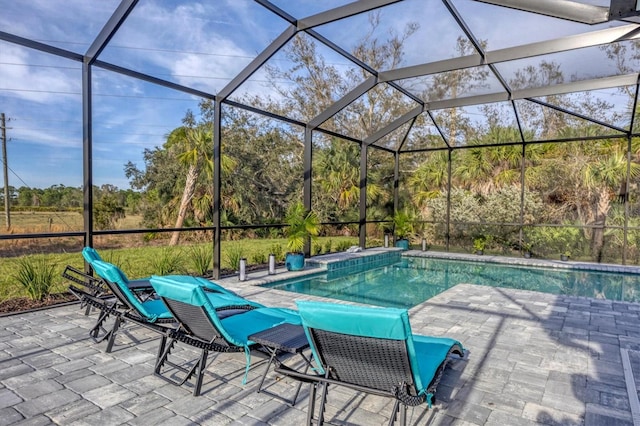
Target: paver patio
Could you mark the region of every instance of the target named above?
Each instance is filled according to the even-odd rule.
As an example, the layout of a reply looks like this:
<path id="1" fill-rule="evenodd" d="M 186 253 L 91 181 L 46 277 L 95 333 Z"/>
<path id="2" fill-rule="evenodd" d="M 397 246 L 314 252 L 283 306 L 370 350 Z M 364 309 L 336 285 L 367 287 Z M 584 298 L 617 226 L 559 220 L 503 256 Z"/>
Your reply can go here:
<path id="1" fill-rule="evenodd" d="M 634 425 L 624 373 L 621 349 L 640 351 L 640 304 L 560 296 L 525 291 L 461 284 L 410 310 L 413 331 L 421 334 L 444 335 L 460 340 L 468 351 L 467 359 L 451 362 L 438 389 L 434 409 L 426 410 L 424 405 L 409 409 L 409 424 L 456 425 Z M 254 390 L 265 364 L 253 367 L 247 384 L 243 386 L 244 358 L 243 354 L 219 354 L 206 372 L 202 396 L 192 397 L 192 387 L 172 385 L 152 375 L 158 340 L 155 334 L 141 327 L 129 327 L 118 336 L 113 353 L 104 353 L 105 343 L 95 345 L 87 335 L 95 314 L 86 318 L 78 304 L 0 318 L 0 424 L 131 425 L 284 425 L 304 424 L 309 391 L 304 387 L 296 407 Z M 335 387 L 329 394 L 327 418 L 341 424 L 380 425 L 387 423 L 393 401 Z M 259 288 L 232 278 L 224 284 L 243 295 L 268 305 L 294 307 L 294 299 L 320 299 L 279 291 Z M 293 394 L 296 383 L 288 379 L 277 378 L 273 372 L 268 377 L 270 390 L 285 396 Z M 196 355 L 191 349 L 182 347 L 175 354 Z"/>

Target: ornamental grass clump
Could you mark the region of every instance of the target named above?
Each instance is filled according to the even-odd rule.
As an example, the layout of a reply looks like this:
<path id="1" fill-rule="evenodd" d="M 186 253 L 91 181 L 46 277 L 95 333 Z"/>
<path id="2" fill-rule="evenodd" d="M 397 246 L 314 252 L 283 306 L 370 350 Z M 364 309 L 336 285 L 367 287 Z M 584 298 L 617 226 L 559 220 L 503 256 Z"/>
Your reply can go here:
<path id="1" fill-rule="evenodd" d="M 55 265 L 48 262 L 44 257 L 40 258 L 25 257 L 18 260 L 18 266 L 17 271 L 13 276 L 26 290 L 31 300 L 40 301 L 48 297 L 54 284 L 55 275 Z"/>
<path id="2" fill-rule="evenodd" d="M 175 250 L 168 248 L 163 248 L 160 254 L 152 258 L 151 262 L 155 275 L 166 275 L 183 272 L 183 261 L 182 254 L 179 250 Z"/>
<path id="3" fill-rule="evenodd" d="M 242 247 L 238 244 L 230 245 L 226 251 L 226 258 L 230 268 L 234 271 L 239 271 L 240 260 L 243 258 L 243 252 Z"/>
<path id="4" fill-rule="evenodd" d="M 213 255 L 213 248 L 209 245 L 195 245 L 189 248 L 189 255 L 188 259 L 196 274 L 200 276 L 204 276 L 210 272 L 212 263 Z"/>

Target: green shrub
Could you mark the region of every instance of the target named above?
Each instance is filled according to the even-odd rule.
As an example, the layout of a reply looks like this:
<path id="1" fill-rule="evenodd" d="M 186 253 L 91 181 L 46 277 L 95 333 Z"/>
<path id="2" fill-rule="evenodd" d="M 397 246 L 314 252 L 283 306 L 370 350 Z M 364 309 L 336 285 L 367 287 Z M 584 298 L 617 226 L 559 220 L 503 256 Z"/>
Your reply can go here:
<path id="1" fill-rule="evenodd" d="M 243 256 L 243 252 L 242 247 L 238 244 L 234 244 L 229 246 L 228 250 L 226 252 L 226 258 L 229 264 L 231 269 L 235 271 L 239 271 L 240 260 Z"/>
<path id="2" fill-rule="evenodd" d="M 345 251 L 352 246 L 351 241 L 339 241 L 336 246 L 336 251 L 339 252 Z"/>
<path id="3" fill-rule="evenodd" d="M 270 246 L 270 254 L 274 254 L 276 259 L 279 261 L 283 261 L 285 257 L 285 253 L 282 245 L 280 244 L 274 244 Z"/>
<path id="4" fill-rule="evenodd" d="M 322 253 L 322 246 L 323 245 L 314 243 L 312 249 L 312 254 L 314 255 L 318 255 Z"/>
<path id="5" fill-rule="evenodd" d="M 18 267 L 17 271 L 13 276 L 26 290 L 29 296 L 33 300 L 41 300 L 49 296 L 56 276 L 55 271 L 55 265 L 50 263 L 44 258 L 25 257 L 18 260 Z"/>
<path id="6" fill-rule="evenodd" d="M 327 253 L 331 253 L 333 249 L 333 241 L 330 239 L 328 239 L 325 243 L 324 252 Z"/>
<path id="7" fill-rule="evenodd" d="M 254 253 L 251 257 L 251 263 L 260 265 L 261 264 L 266 264 L 267 262 L 267 255 L 264 253 Z"/>
<path id="8" fill-rule="evenodd" d="M 194 245 L 189 248 L 189 262 L 194 271 L 197 275 L 204 276 L 211 270 L 211 266 L 213 257 L 213 249 L 211 245 Z"/>
<path id="9" fill-rule="evenodd" d="M 182 254 L 180 251 L 169 248 L 163 248 L 159 254 L 159 255 L 151 258 L 151 262 L 155 275 L 167 275 L 173 273 L 179 273 L 184 271 L 183 264 Z"/>

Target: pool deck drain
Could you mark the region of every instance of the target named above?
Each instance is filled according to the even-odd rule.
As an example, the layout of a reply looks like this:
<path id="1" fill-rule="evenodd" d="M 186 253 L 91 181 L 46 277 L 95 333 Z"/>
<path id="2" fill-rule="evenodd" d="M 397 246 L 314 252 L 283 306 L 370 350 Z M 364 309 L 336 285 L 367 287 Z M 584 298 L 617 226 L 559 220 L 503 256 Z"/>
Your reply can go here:
<path id="1" fill-rule="evenodd" d="M 451 337 L 460 340 L 468 351 L 468 358 L 452 362 L 439 385 L 434 409 L 427 410 L 422 406 L 408 409 L 408 425 L 421 425 L 634 425 L 634 414 L 629 400 L 621 350 L 640 351 L 640 304 L 460 284 L 409 310 L 414 333 Z M 118 335 L 113 353 L 104 353 L 104 344 L 94 344 L 87 335 L 95 316 L 85 317 L 80 306 L 67 306 L 0 319 L 0 424 L 127 425 L 169 424 L 174 425 L 281 425 L 304 424 L 309 392 L 304 387 L 300 402 L 294 408 L 255 389 L 264 365 L 257 366 L 250 373 L 248 383 L 243 386 L 244 358 L 241 354 L 219 354 L 206 371 L 202 397 L 193 397 L 189 386 L 176 387 L 152 375 L 158 340 L 156 335 L 141 327 L 129 327 Z M 387 423 L 392 403 L 387 399 L 336 388 L 329 395 L 327 418 L 345 425 L 382 425 Z M 259 287 L 230 277 L 224 284 L 242 295 L 270 306 L 296 307 L 291 293 Z M 283 396 L 295 391 L 296 383 L 286 378 L 276 379 L 270 372 L 267 387 Z M 183 347 L 175 350 L 185 357 L 198 354 Z M 316 297 L 300 295 L 299 299 L 323 300 Z"/>

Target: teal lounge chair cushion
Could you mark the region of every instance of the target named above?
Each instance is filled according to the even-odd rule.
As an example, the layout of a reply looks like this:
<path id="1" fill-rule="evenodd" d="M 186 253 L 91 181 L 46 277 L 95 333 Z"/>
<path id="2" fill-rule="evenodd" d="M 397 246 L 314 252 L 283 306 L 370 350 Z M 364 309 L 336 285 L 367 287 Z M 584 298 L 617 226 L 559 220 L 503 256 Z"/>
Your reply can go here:
<path id="1" fill-rule="evenodd" d="M 264 307 L 263 305 L 246 299 L 231 292 L 216 284 L 212 287 L 210 281 L 197 277 L 172 275 L 170 276 L 152 276 L 150 280 L 155 292 L 160 296 L 175 300 L 195 306 L 206 306 L 209 312 L 215 312 L 216 309 L 228 306 L 252 306 L 258 308 Z M 202 290 L 202 287 L 220 289 L 226 292 L 195 291 L 197 289 Z"/>
<path id="2" fill-rule="evenodd" d="M 154 289 L 159 296 L 195 306 L 202 307 L 206 312 L 212 324 L 228 343 L 245 348 L 246 368 L 242 383 L 246 383 L 247 377 L 251 362 L 251 355 L 250 348 L 254 343 L 247 338 L 251 334 L 268 329 L 277 325 L 287 322 L 294 324 L 300 324 L 300 319 L 296 311 L 280 308 L 270 308 L 234 295 L 206 292 L 197 280 L 176 280 L 165 277 L 151 276 L 151 282 Z M 256 309 L 221 319 L 216 315 L 216 308 L 227 306 L 236 306 L 240 304 L 256 306 Z M 243 303 L 239 303 L 238 299 Z"/>
<path id="3" fill-rule="evenodd" d="M 94 261 L 103 261 L 103 260 L 99 254 L 94 248 L 90 247 L 84 247 L 82 251 L 82 254 L 85 260 L 90 264 Z"/>
<path id="4" fill-rule="evenodd" d="M 383 338 L 397 340 L 403 340 L 411 335 L 407 311 L 402 309 L 390 308 L 371 308 L 363 306 L 306 301 L 295 301 L 298 307 L 305 326 L 338 333 L 349 334 L 366 337 Z M 367 321 L 362 320 L 366 317 Z"/>
<path id="5" fill-rule="evenodd" d="M 234 295 L 206 292 L 203 289 L 198 280 L 176 280 L 170 277 L 151 276 L 151 282 L 158 296 L 205 308 L 212 322 L 224 338 L 230 343 L 237 346 L 246 346 L 253 343 L 248 341 L 248 336 L 254 332 L 263 330 L 285 322 L 290 322 L 300 324 L 300 320 L 296 312 L 291 310 L 278 308 L 267 308 L 260 304 Z M 240 305 L 249 305 L 258 308 L 247 312 L 220 320 L 216 314 L 216 309 L 227 306 L 237 306 Z"/>
<path id="6" fill-rule="evenodd" d="M 310 342 L 313 341 L 308 328 L 325 330 L 326 331 L 365 337 L 405 341 L 407 351 L 412 368 L 413 379 L 417 390 L 421 393 L 425 393 L 439 366 L 444 361 L 452 346 L 459 345 L 461 351 L 463 346 L 456 340 L 444 337 L 432 337 L 412 334 L 407 309 L 381 308 L 309 301 L 296 301 L 305 331 Z M 312 343 L 311 349 L 315 359 L 322 359 L 317 352 Z M 324 375 L 324 368 L 319 366 L 319 373 Z"/>
<path id="7" fill-rule="evenodd" d="M 201 277 L 196 277 L 188 275 L 175 275 L 157 276 L 151 276 L 154 280 L 167 288 L 173 288 L 174 286 L 193 285 L 204 287 L 209 290 L 225 294 L 232 295 L 245 300 L 235 293 L 216 283 L 210 281 Z"/>
<path id="8" fill-rule="evenodd" d="M 413 342 L 415 350 L 415 359 L 417 360 L 418 368 L 416 372 L 414 368 L 414 375 L 419 374 L 420 381 L 421 385 L 420 389 L 427 388 L 435 375 L 439 366 L 447 356 L 452 346 L 461 344 L 454 339 L 443 337 L 437 337 L 418 335 L 413 335 Z"/>
<path id="9" fill-rule="evenodd" d="M 112 283 L 118 286 L 122 294 L 126 297 L 128 302 L 137 310 L 140 315 L 146 318 L 149 322 L 154 322 L 158 319 L 172 318 L 171 314 L 160 300 L 150 300 L 142 302 L 135 296 L 128 286 L 128 281 L 125 274 L 116 266 L 107 262 L 96 260 L 92 262 L 92 266 L 98 275 Z"/>
<path id="10" fill-rule="evenodd" d="M 123 277 L 129 288 L 139 291 L 142 290 L 150 289 L 151 285 L 149 281 L 149 277 L 132 280 L 130 280 L 122 273 Z M 90 247 L 83 247 L 82 254 L 87 263 L 89 263 L 95 271 L 95 269 L 93 266 L 93 262 L 98 261 L 104 261 L 98 252 L 94 248 Z"/>

